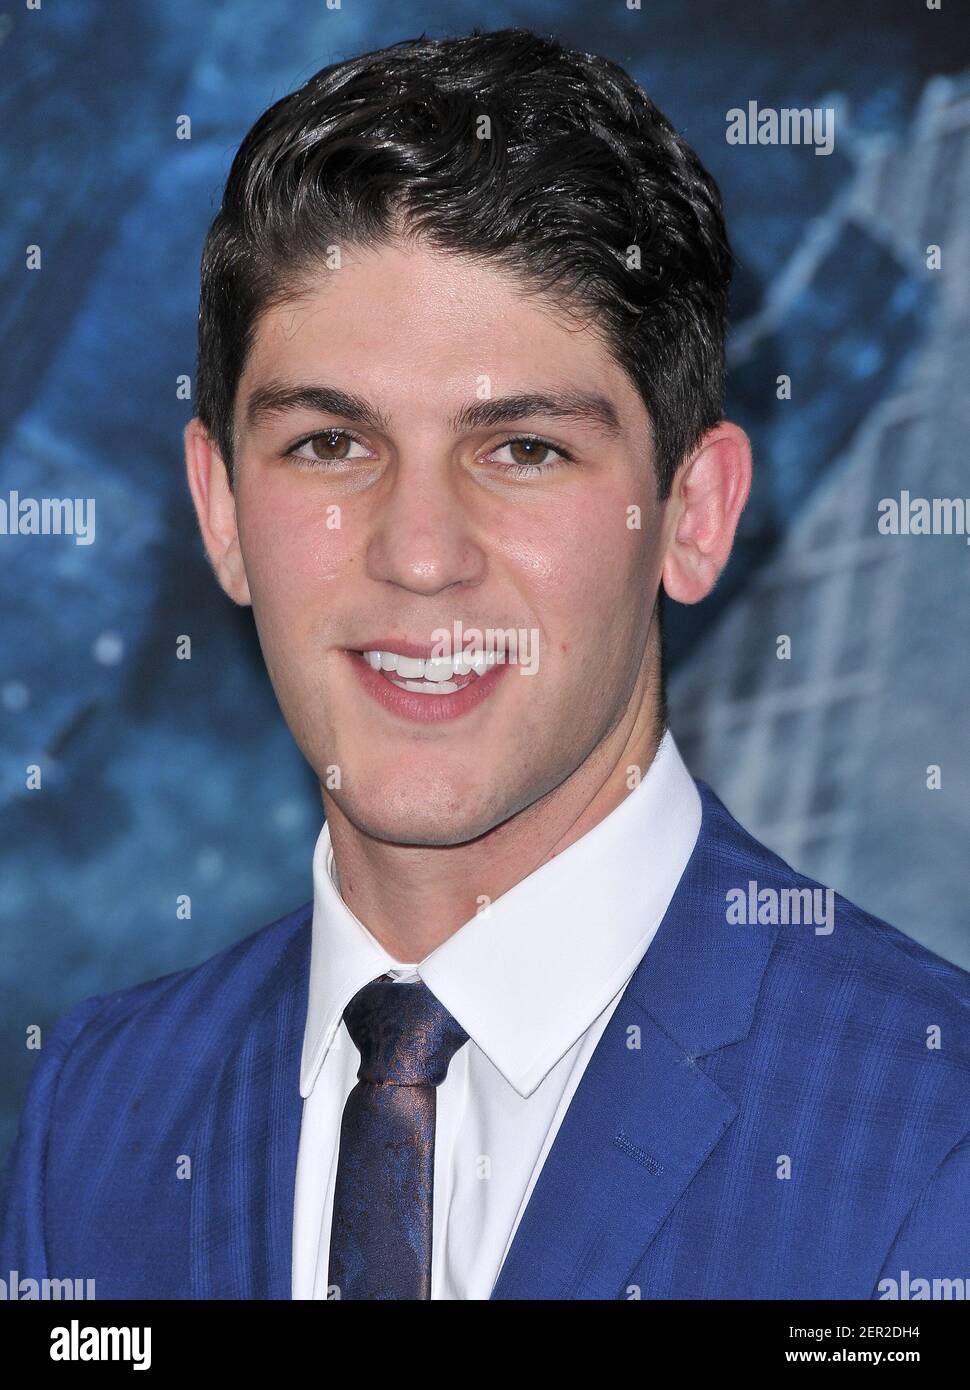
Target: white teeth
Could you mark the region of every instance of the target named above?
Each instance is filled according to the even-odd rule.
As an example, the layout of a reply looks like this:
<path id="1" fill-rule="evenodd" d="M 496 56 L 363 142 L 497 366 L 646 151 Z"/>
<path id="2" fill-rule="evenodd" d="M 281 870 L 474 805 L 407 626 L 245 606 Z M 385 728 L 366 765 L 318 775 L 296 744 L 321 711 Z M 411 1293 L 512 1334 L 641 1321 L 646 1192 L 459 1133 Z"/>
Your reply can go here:
<path id="1" fill-rule="evenodd" d="M 426 659 L 409 657 L 390 651 L 371 650 L 361 653 L 373 670 L 394 674 L 403 679 L 393 682 L 405 688 L 416 688 L 428 693 L 426 684 L 412 686 L 413 681 L 429 683 L 436 688 L 429 693 L 449 693 L 458 687 L 453 684 L 453 678 L 466 676 L 473 672 L 479 676 L 486 674 L 498 662 L 498 653 L 481 651 L 471 657 L 462 651 L 450 657 L 444 656 L 430 657 Z"/>
<path id="2" fill-rule="evenodd" d="M 399 688 L 421 694 L 440 695 L 454 693 L 463 688 L 451 681 L 439 681 L 435 682 L 423 681 L 395 680 L 390 681 Z"/>
<path id="3" fill-rule="evenodd" d="M 432 657 L 416 663 L 423 667 L 423 676 L 426 681 L 438 683 L 448 683 L 453 675 L 464 673 L 457 671 L 458 664 L 449 657 Z M 407 676 L 408 672 L 403 670 L 398 662 L 398 674 Z"/>
<path id="4" fill-rule="evenodd" d="M 417 678 L 423 678 L 425 671 L 425 663 L 423 659 L 397 655 L 394 668 L 399 676 L 406 679 Z M 382 652 L 382 669 L 392 669 L 385 665 L 384 655 Z"/>
<path id="5" fill-rule="evenodd" d="M 471 669 L 475 670 L 480 677 L 485 674 L 497 664 L 498 654 L 493 651 L 490 652 L 478 651 L 470 660 Z"/>

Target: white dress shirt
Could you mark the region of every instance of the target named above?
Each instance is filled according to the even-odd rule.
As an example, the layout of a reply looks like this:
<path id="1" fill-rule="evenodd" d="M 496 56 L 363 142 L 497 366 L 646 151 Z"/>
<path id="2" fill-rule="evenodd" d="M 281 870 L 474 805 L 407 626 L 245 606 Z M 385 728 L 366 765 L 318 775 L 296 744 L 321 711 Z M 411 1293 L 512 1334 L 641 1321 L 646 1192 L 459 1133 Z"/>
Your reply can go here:
<path id="1" fill-rule="evenodd" d="M 574 843 L 504 893 L 417 964 L 395 961 L 345 904 L 339 892 L 328 828 L 324 823 L 313 859 L 314 898 L 308 1009 L 301 1064 L 302 1118 L 295 1187 L 292 1284 L 295 1299 L 327 1299 L 330 1228 L 342 1111 L 355 1083 L 360 1057 L 341 1015 L 356 991 L 384 972 L 405 981 L 417 974 L 469 1034 L 437 1090 L 433 1208 L 431 1299 L 489 1299 L 529 1197 L 578 1083 L 606 1025 L 665 913 L 697 838 L 702 814 L 699 794 L 668 730 L 641 783 L 609 814 Z"/>

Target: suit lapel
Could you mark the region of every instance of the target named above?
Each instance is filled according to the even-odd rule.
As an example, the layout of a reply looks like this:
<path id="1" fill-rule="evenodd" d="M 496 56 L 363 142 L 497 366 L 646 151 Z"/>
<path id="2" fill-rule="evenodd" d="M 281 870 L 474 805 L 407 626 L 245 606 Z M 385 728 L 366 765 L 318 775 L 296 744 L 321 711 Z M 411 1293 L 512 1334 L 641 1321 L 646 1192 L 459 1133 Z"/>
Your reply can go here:
<path id="1" fill-rule="evenodd" d="M 622 1296 L 630 1272 L 687 1184 L 736 1115 L 737 1106 L 677 1049 L 627 990 L 616 1009 L 587 1068 L 544 1165 L 492 1295 L 492 1299 L 612 1299 Z M 639 1040 L 639 1048 L 628 1048 L 630 1037 Z"/>
<path id="2" fill-rule="evenodd" d="M 730 850 L 732 821 L 710 789 L 698 782 L 703 804 L 702 827 L 693 853 L 657 933 L 616 1008 L 585 1071 L 547 1157 L 491 1295 L 492 1299 L 613 1299 L 625 1297 L 631 1273 L 688 1184 L 735 1118 L 739 1106 L 697 1064 L 698 1058 L 745 1037 L 750 1030 L 763 974 L 778 927 L 727 925 L 726 891 L 735 886 L 739 870 Z"/>
<path id="3" fill-rule="evenodd" d="M 247 1016 L 205 1108 L 194 1145 L 191 1211 L 191 1297 L 198 1299 L 290 1299 L 294 1189 L 303 1100 L 300 1094 L 300 1062 L 307 1007 L 310 938 L 308 905 L 303 930 L 296 930 Z"/>

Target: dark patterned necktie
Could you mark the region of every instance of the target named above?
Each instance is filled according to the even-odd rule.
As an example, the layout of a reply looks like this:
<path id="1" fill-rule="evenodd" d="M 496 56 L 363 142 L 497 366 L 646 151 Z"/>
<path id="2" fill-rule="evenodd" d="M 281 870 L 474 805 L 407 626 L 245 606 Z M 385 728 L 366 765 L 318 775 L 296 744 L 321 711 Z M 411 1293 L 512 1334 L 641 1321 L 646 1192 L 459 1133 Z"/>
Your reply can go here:
<path id="1" fill-rule="evenodd" d="M 339 1299 L 430 1300 L 436 1087 L 445 1079 L 451 1058 L 469 1037 L 423 982 L 401 983 L 382 977 L 364 986 L 349 1003 L 342 1016 L 361 1055 L 358 1081 L 346 1100 L 342 1118 L 331 1230 L 328 1284 Z"/>

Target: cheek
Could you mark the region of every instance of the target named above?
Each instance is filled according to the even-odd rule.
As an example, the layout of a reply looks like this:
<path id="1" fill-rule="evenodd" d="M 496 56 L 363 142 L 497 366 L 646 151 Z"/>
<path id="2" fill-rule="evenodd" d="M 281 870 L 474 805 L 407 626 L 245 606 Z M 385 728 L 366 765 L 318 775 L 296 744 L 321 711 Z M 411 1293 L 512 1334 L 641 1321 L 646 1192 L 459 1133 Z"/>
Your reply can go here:
<path id="1" fill-rule="evenodd" d="M 241 511 L 239 526 L 240 543 L 255 610 L 258 615 L 287 615 L 291 620 L 305 607 L 309 616 L 327 611 L 325 587 L 343 572 L 350 545 L 346 530 L 341 527 L 339 510 L 328 511 L 327 503 L 308 501 L 305 493 L 297 495 L 277 489 L 279 495 L 254 500 Z"/>
<path id="2" fill-rule="evenodd" d="M 506 554 L 525 584 L 531 610 L 543 626 L 548 639 L 591 647 L 608 642 L 612 631 L 623 630 L 645 597 L 655 560 L 656 544 L 655 529 L 638 529 L 627 526 L 628 498 L 617 493 L 573 500 L 544 515 L 540 523 L 526 516 L 515 535 L 506 541 Z"/>

